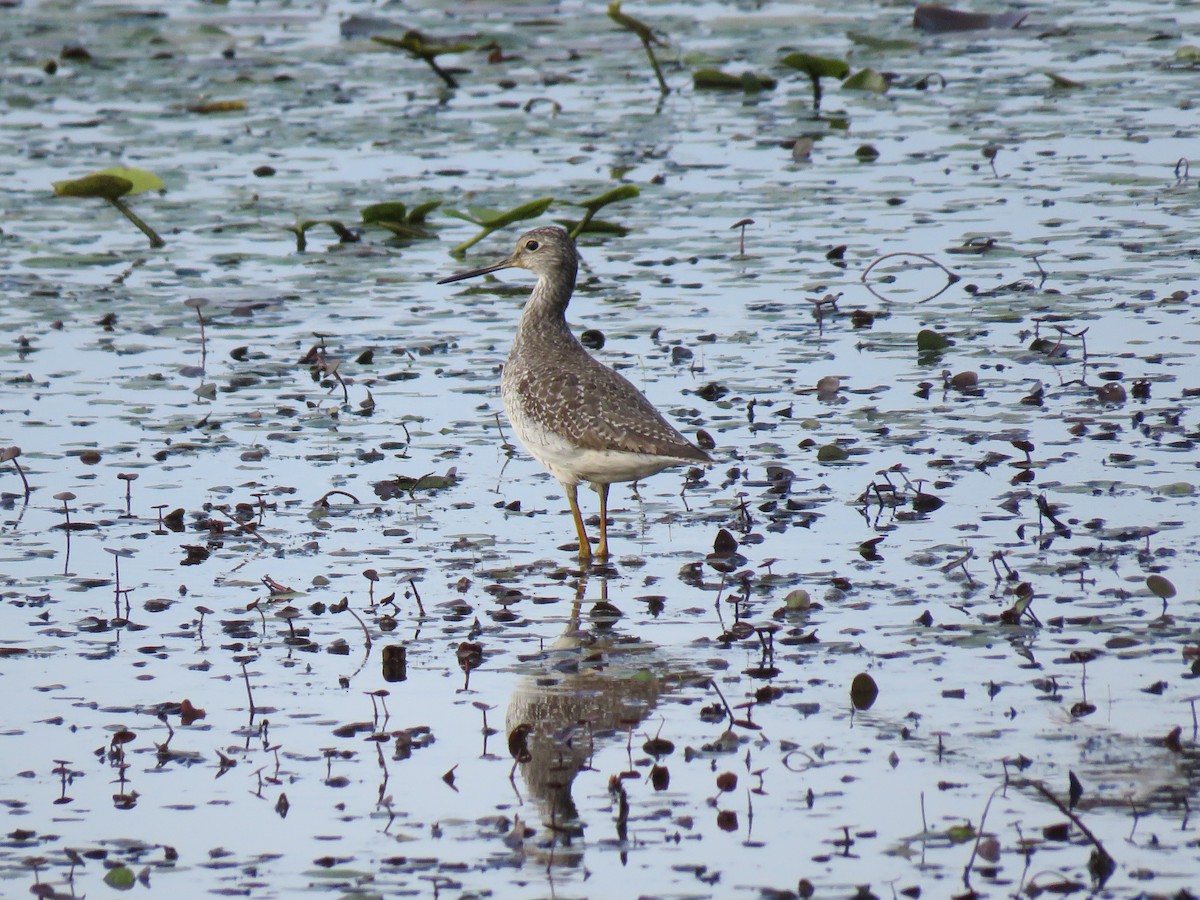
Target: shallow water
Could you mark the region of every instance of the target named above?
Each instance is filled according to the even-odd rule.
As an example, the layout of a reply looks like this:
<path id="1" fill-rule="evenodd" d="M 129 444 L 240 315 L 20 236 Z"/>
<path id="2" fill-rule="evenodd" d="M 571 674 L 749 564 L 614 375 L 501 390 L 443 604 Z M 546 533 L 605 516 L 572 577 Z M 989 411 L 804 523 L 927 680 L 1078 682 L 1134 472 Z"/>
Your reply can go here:
<path id="1" fill-rule="evenodd" d="M 8 698 L 0 797 L 11 820 L 0 858 L 6 894 L 36 885 L 99 896 L 102 880 L 140 892 L 540 897 L 785 896 L 811 882 L 820 896 L 965 893 L 997 896 L 1091 887 L 1094 840 L 1116 861 L 1100 897 L 1171 896 L 1199 881 L 1190 807 L 1195 791 L 1196 534 L 1196 180 L 1175 166 L 1196 144 L 1190 64 L 1175 57 L 1200 22 L 1187 3 L 1070 3 L 1036 11 L 1019 31 L 919 36 L 906 7 L 845 4 L 627 4 L 673 39 L 661 54 L 672 94 L 660 98 L 639 44 L 589 4 L 470 3 L 462 8 L 184 4 L 153 18 L 123 6 L 32 3 L 4 10 L 0 310 L 0 446 L 18 446 L 32 494 L 3 462 L 0 676 Z M 443 209 L 557 200 L 542 222 L 580 215 L 572 205 L 621 183 L 638 185 L 641 197 L 600 213 L 630 229 L 625 237 L 586 237 L 572 324 L 604 332 L 601 360 L 618 367 L 685 431 L 708 430 L 719 462 L 696 482 L 680 470 L 612 491 L 613 567 L 581 574 L 559 488 L 524 452 L 506 450 L 497 375 L 529 284 L 525 273 L 440 288 L 436 278 L 508 252 L 522 225 L 496 233 L 461 261 L 447 252 L 474 232 Z M 103 203 L 54 198 L 49 184 L 120 163 L 155 171 L 168 189 L 130 202 L 168 241 L 160 252 Z M 449 92 L 423 64 L 338 30 L 355 13 L 503 49 L 455 54 L 461 87 Z M 435 239 L 398 244 L 376 227 L 345 245 L 319 225 L 300 254 L 288 229 L 298 220 L 335 218 L 354 228 L 368 203 L 433 199 Z M 799 49 L 900 75 L 882 97 L 827 85 L 819 119 L 805 78 L 777 61 Z M 756 96 L 691 90 L 689 70 L 706 65 L 773 74 L 780 86 Z M 880 686 L 871 708 L 853 711 L 849 685 L 864 671 Z M 871 50 L 846 32 L 914 42 L 912 49 Z M 245 99 L 245 111 L 202 116 L 189 104 Z M 941 354 L 917 353 L 922 328 L 954 340 Z M 912 257 L 870 263 L 899 252 L 925 254 L 961 276 L 957 283 Z M 740 558 L 709 558 L 721 528 L 737 539 Z M 346 386 L 301 361 L 318 345 Z M 1036 785 L 1068 805 L 1072 772 L 1083 788 L 1070 820 Z M 1179 589 L 1165 606 L 1145 582 L 1155 573 Z M 811 162 L 793 162 L 792 141 L 815 136 Z M 42 70 L 69 43 L 92 54 Z M 1025 595 L 1036 619 L 1000 620 Z M 160 523 L 158 509 L 184 511 L 179 531 Z M 979 386 L 959 391 L 947 379 L 970 370 Z M 403 681 L 382 659 L 404 647 Z M 903 86 L 936 71 L 946 87 Z M 743 256 L 732 223 L 750 216 Z M 1055 89 L 1043 69 L 1086 85 Z"/>

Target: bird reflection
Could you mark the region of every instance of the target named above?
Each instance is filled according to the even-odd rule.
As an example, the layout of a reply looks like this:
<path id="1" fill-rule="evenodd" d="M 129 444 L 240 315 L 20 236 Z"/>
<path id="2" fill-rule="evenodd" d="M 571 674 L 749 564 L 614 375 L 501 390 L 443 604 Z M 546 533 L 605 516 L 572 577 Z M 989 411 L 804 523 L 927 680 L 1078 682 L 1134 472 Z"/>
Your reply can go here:
<path id="1" fill-rule="evenodd" d="M 673 672 L 653 644 L 614 630 L 612 616 L 596 614 L 586 627 L 580 624 L 581 601 L 575 601 L 564 633 L 546 648 L 540 659 L 529 663 L 533 669 L 520 680 L 507 709 L 506 728 L 510 748 L 530 800 L 536 803 L 544 830 L 531 840 L 539 847 L 551 849 L 556 864 L 577 865 L 582 859 L 582 848 L 575 841 L 585 830 L 571 793 L 577 773 L 590 769 L 594 751 L 600 741 L 613 742 L 627 736 L 650 715 L 661 695 L 678 685 L 682 672 Z M 597 609 L 610 610 L 605 583 Z"/>

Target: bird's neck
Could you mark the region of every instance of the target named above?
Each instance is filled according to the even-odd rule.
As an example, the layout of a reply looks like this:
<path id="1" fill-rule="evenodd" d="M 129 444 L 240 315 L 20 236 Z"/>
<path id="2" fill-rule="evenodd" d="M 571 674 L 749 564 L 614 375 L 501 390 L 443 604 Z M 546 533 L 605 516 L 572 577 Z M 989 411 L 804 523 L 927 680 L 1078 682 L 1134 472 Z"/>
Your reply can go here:
<path id="1" fill-rule="evenodd" d="M 565 313 L 575 285 L 575 272 L 552 278 L 542 275 L 539 279 L 525 305 L 520 321 L 515 341 L 519 343 L 548 341 L 561 343 L 564 337 L 573 344 L 575 340 L 566 322 Z"/>

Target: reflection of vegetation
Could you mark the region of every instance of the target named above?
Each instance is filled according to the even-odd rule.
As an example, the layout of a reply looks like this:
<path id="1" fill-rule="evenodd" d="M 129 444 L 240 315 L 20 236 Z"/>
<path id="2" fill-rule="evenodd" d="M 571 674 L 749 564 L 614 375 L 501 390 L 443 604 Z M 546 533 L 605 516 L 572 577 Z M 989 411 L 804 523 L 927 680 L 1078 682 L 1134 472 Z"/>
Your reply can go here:
<path id="1" fill-rule="evenodd" d="M 466 211 L 454 210 L 446 210 L 446 215 L 473 223 L 480 226 L 482 230 L 475 236 L 452 249 L 452 255 L 460 255 L 472 246 L 492 233 L 518 221 L 535 218 L 543 214 L 554 201 L 554 197 L 545 197 L 505 211 L 497 211 L 485 208 L 471 207 Z"/>
<path id="2" fill-rule="evenodd" d="M 163 182 L 157 175 L 141 169 L 114 168 L 91 174 L 78 179 L 53 183 L 54 194 L 61 197 L 90 198 L 103 199 L 113 206 L 146 235 L 153 249 L 165 247 L 165 241 L 147 224 L 128 207 L 121 198 L 125 196 L 163 189 Z"/>
<path id="3" fill-rule="evenodd" d="M 661 94 L 666 95 L 671 91 L 666 83 L 660 67 L 653 50 L 653 45 L 666 46 L 665 42 L 657 36 L 649 25 L 621 11 L 621 2 L 615 0 L 608 5 L 608 15 L 615 23 L 637 35 L 644 47 L 658 82 Z"/>
<path id="4" fill-rule="evenodd" d="M 446 54 L 463 52 L 471 49 L 469 44 L 442 44 L 430 42 L 419 31 L 409 30 L 400 40 L 383 36 L 374 36 L 370 38 L 377 43 L 407 52 L 414 57 L 423 61 L 451 88 L 458 88 L 458 83 L 452 74 L 437 63 L 436 57 Z"/>
<path id="5" fill-rule="evenodd" d="M 695 89 L 742 91 L 746 93 L 756 93 L 766 90 L 773 90 L 777 85 L 776 79 L 766 75 L 761 75 L 748 71 L 736 75 L 712 68 L 702 68 L 693 72 L 693 84 Z"/>
<path id="6" fill-rule="evenodd" d="M 783 64 L 802 72 L 810 78 L 812 89 L 814 110 L 819 110 L 822 94 L 820 79 L 827 77 L 845 79 L 849 74 L 849 67 L 845 60 L 815 56 L 810 54 L 797 52 L 789 54 L 782 59 Z"/>

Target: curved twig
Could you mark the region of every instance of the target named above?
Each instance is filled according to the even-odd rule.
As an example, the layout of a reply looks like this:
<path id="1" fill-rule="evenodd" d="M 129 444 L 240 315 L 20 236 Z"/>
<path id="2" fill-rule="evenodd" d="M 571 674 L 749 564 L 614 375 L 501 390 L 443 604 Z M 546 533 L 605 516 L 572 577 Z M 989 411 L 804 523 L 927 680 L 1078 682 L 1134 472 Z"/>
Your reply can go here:
<path id="1" fill-rule="evenodd" d="M 947 284 L 936 293 L 917 302 L 922 303 L 935 299 L 952 285 L 959 281 L 961 277 L 936 260 L 927 255 L 908 251 L 901 251 L 883 255 L 872 262 L 860 276 L 860 280 L 873 295 L 885 302 L 889 302 L 888 298 L 879 293 L 867 281 L 868 274 L 878 265 L 886 260 L 897 257 L 912 257 L 921 260 L 942 270 L 947 278 Z"/>
<path id="2" fill-rule="evenodd" d="M 335 489 L 327 492 L 319 499 L 314 504 L 314 506 L 322 506 L 327 507 L 330 505 L 328 501 L 331 496 L 337 495 L 341 495 L 348 498 L 354 504 L 360 504 L 359 499 L 353 495 L 343 490 Z"/>

